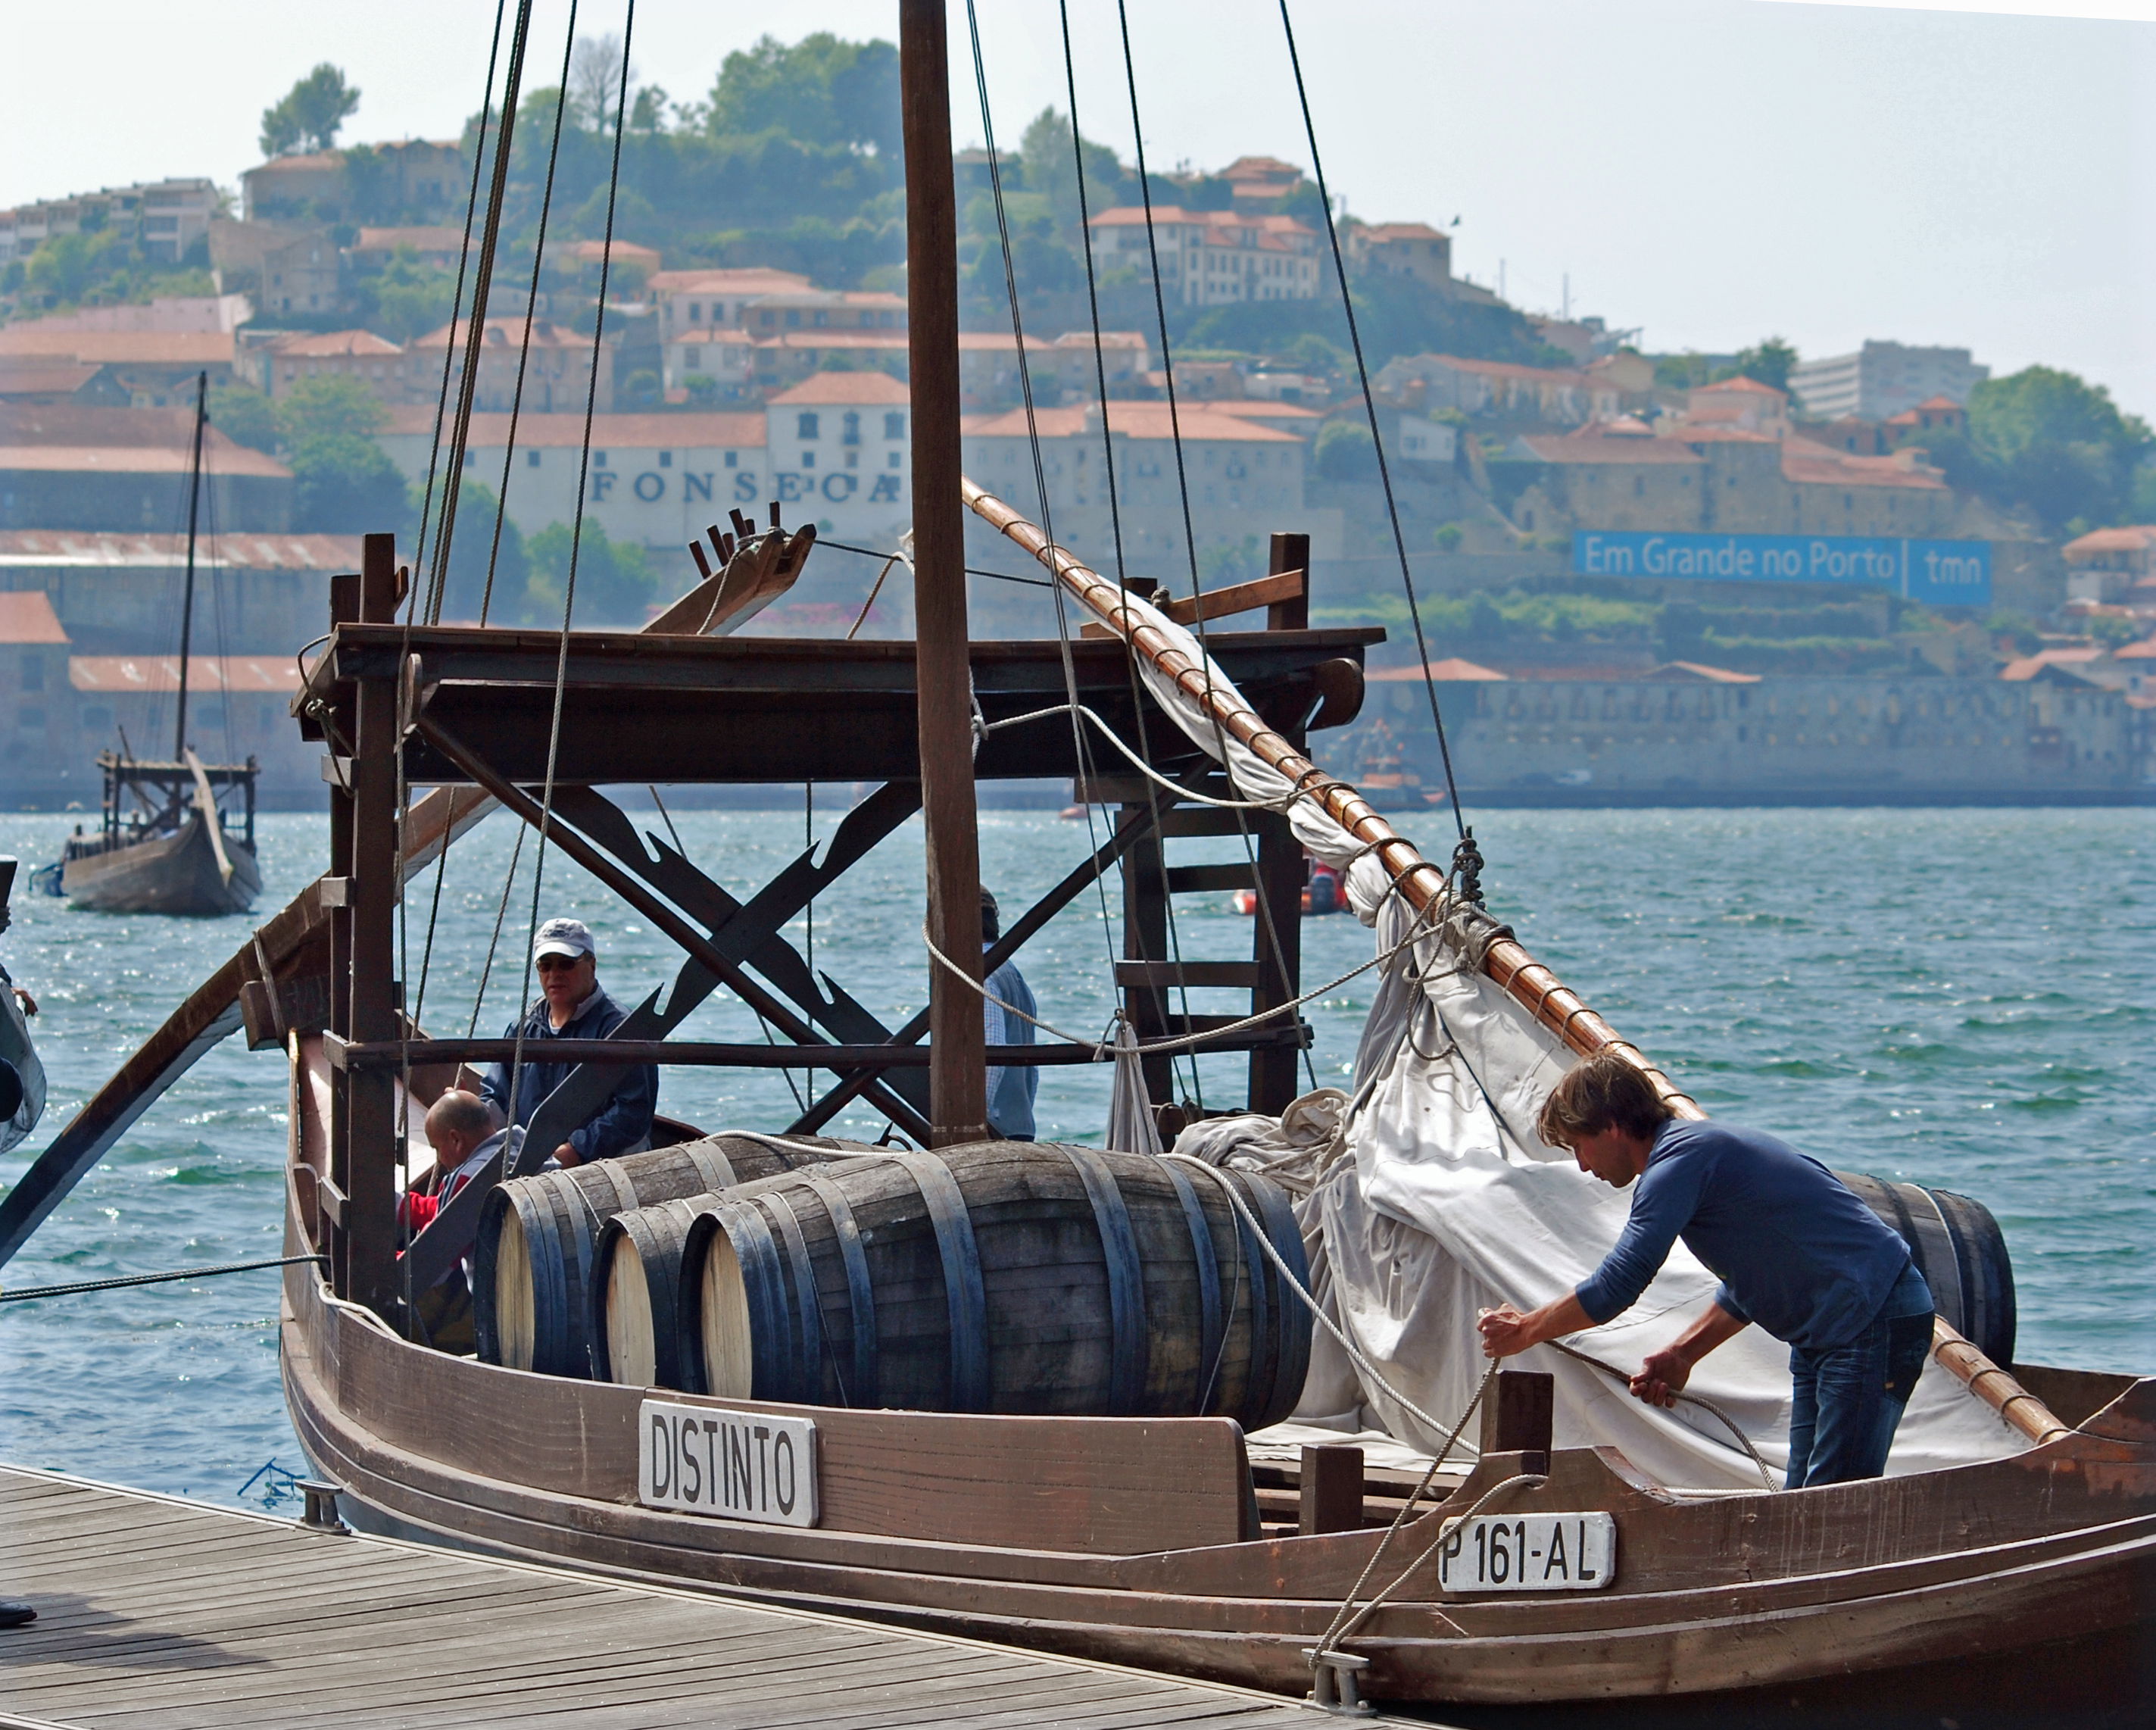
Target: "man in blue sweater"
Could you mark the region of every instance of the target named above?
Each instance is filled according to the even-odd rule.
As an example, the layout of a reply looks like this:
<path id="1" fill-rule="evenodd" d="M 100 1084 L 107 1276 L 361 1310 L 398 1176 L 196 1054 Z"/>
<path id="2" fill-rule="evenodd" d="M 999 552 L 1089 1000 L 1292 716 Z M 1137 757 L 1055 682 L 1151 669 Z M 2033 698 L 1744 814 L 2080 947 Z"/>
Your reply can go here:
<path id="1" fill-rule="evenodd" d="M 1648 1404 L 1670 1406 L 1698 1360 L 1754 1322 L 1790 1347 L 1794 1389 L 1787 1488 L 1809 1487 L 1881 1476 L 1894 1432 L 1929 1349 L 1934 1301 L 1902 1240 L 1821 1164 L 1772 1137 L 1710 1122 L 1677 1121 L 1639 1070 L 1614 1053 L 1603 1052 L 1567 1073 L 1543 1106 L 1537 1127 L 1546 1143 L 1570 1149 L 1581 1168 L 1620 1188 L 1638 1181 L 1629 1221 L 1614 1249 L 1574 1291 L 1526 1315 L 1507 1305 L 1480 1318 L 1486 1353 L 1498 1358 L 1609 1322 L 1635 1302 L 1679 1239 L 1723 1282 L 1712 1305 L 1669 1346 L 1648 1356 L 1630 1390 Z"/>

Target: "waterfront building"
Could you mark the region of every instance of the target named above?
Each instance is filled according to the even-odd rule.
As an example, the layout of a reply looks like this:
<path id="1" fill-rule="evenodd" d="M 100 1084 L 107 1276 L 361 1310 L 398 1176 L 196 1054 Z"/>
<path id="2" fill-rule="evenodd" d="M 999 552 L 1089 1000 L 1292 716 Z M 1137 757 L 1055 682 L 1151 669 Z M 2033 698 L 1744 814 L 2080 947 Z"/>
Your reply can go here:
<path id="1" fill-rule="evenodd" d="M 1672 804 L 1721 803 L 2114 802 L 2133 795 L 2146 780 L 2145 752 L 2125 692 L 2101 687 L 2060 666 L 2025 680 L 1910 675 L 1755 675 L 1676 661 L 1630 676 L 1505 676 L 1489 668 L 1433 667 L 1463 798 L 1486 803 Z M 1378 722 L 1425 788 L 1445 784 L 1419 668 L 1373 671 L 1363 718 L 1342 735 L 1325 735 L 1326 766 L 1351 779 Z"/>
<path id="2" fill-rule="evenodd" d="M 527 342 L 525 317 L 518 314 L 488 317 L 482 335 L 475 408 L 506 413 L 519 398 L 526 413 L 581 412 L 588 400 L 595 347 L 589 336 L 546 318 L 531 320 Z M 451 349 L 448 362 L 454 375 L 460 369 L 470 320 L 459 319 L 414 340 L 407 353 L 416 378 L 440 380 L 445 347 Z M 597 403 L 603 407 L 613 404 L 614 346 L 603 342 L 598 347 Z"/>
<path id="3" fill-rule="evenodd" d="M 230 331 L 54 329 L 38 321 L 0 326 L 0 366 L 73 364 L 104 370 L 130 405 L 139 408 L 192 407 L 199 374 L 207 372 L 213 385 L 234 377 L 237 337 Z"/>
<path id="4" fill-rule="evenodd" d="M 434 360 L 431 376 L 418 357 L 408 355 L 403 346 L 362 329 L 330 332 L 291 331 L 269 333 L 258 341 L 242 337 L 238 356 L 239 372 L 273 399 L 281 399 L 305 378 L 343 377 L 361 383 L 388 404 L 432 398 L 439 387 L 439 359 Z"/>
<path id="5" fill-rule="evenodd" d="M 1608 376 L 1582 370 L 1542 367 L 1436 354 L 1397 357 L 1380 369 L 1372 385 L 1380 399 L 1421 413 L 1450 409 L 1470 416 L 1505 417 L 1517 423 L 1573 426 L 1614 418 L 1622 412 L 1624 390 Z"/>
<path id="6" fill-rule="evenodd" d="M 1938 396 L 1964 405 L 1976 384 L 1989 377 L 1989 367 L 1974 363 L 1967 348 L 1914 347 L 1892 341 L 1866 341 L 1856 352 L 1799 362 L 1792 371 L 1789 383 L 1810 417 L 1829 420 L 1845 416 L 1881 422 Z"/>
<path id="7" fill-rule="evenodd" d="M 1343 234 L 1350 259 L 1359 270 L 1372 275 L 1405 278 L 1430 288 L 1444 290 L 1451 286 L 1450 236 L 1420 222 L 1349 225 Z M 1584 362 L 1589 356 L 1583 352 L 1577 357 Z"/>
<path id="8" fill-rule="evenodd" d="M 2118 526 L 2093 531 L 2068 542 L 2061 551 L 2067 567 L 2067 598 L 2108 605 L 2136 602 L 2156 606 L 2156 523 Z"/>
<path id="9" fill-rule="evenodd" d="M 187 407 L 146 409 L 54 405 L 10 408 L 0 419 L 0 529 L 59 529 L 143 532 L 184 528 L 187 515 L 193 391 L 188 389 Z M 290 526 L 295 485 L 290 470 L 270 456 L 234 442 L 213 424 L 204 435 L 205 510 L 221 531 L 283 531 Z"/>
<path id="10" fill-rule="evenodd" d="M 208 235 L 211 260 L 219 291 L 249 294 L 262 313 L 282 317 L 320 316 L 335 311 L 341 303 L 344 264 L 331 228 L 320 223 L 254 219 L 235 222 L 220 218 L 212 223 Z"/>

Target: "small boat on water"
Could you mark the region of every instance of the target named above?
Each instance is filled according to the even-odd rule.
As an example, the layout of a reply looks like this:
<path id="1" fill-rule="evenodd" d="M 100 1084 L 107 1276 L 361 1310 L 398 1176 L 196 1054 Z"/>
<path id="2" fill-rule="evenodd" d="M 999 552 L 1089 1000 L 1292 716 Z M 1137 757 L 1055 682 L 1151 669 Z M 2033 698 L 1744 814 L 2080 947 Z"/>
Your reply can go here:
<path id="1" fill-rule="evenodd" d="M 187 741 L 188 704 L 207 401 L 207 372 L 199 376 L 191 462 L 188 522 L 172 758 L 164 761 L 136 760 L 127 750 L 101 752 L 97 760 L 103 778 L 101 822 L 96 833 L 69 836 L 60 860 L 37 873 L 44 886 L 81 907 L 98 911 L 212 916 L 246 911 L 260 891 L 254 848 L 257 763 L 206 765 Z M 225 801 L 236 794 L 240 810 L 228 813 Z"/>
<path id="2" fill-rule="evenodd" d="M 145 762 L 107 751 L 97 758 L 104 779 L 101 825 L 96 833 L 70 835 L 56 871 L 56 891 L 78 906 L 99 911 L 212 916 L 243 912 L 251 906 L 260 889 L 254 845 L 256 763 L 205 765 L 191 748 L 177 762 Z M 222 806 L 220 789 L 239 793 L 242 809 L 229 815 Z"/>

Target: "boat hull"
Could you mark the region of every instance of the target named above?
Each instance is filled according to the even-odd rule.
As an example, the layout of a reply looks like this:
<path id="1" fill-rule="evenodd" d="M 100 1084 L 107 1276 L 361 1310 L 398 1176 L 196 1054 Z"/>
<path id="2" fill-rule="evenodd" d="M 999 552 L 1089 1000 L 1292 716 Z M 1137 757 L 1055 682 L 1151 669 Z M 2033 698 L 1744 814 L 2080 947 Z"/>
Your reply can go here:
<path id="1" fill-rule="evenodd" d="M 225 837 L 226 850 L 234 869 L 228 882 L 222 875 L 202 813 L 195 811 L 176 833 L 65 861 L 60 877 L 60 891 L 74 906 L 97 911 L 213 916 L 247 911 L 260 891 L 259 868 L 253 851 L 233 837 Z"/>
<path id="2" fill-rule="evenodd" d="M 295 1429 L 316 1471 L 346 1487 L 354 1522 L 453 1547 L 551 1562 L 1300 1694 L 1310 1686 L 1304 1657 L 1371 1558 L 1376 1532 L 1259 1537 L 1239 1431 L 1218 1419 L 1041 1419 L 827 1410 L 732 1401 L 725 1407 L 817 1420 L 825 1517 L 814 1529 L 714 1520 L 638 1504 L 639 1389 L 533 1376 L 424 1350 L 329 1295 L 310 1268 L 290 1269 L 285 1290 L 282 1374 Z M 2138 1383 L 2102 1416 L 2123 1442 L 2077 1434 L 2009 1461 L 1830 1490 L 1681 1502 L 1638 1480 L 1608 1450 L 1563 1450 L 1521 1506 L 1612 1510 L 1624 1534 L 1618 1585 L 1604 1594 L 1491 1599 L 1430 1599 L 1387 1606 L 1353 1641 L 1376 1700 L 1496 1708 L 1855 1697 L 1878 1717 L 1901 1706 L 1936 1712 L 1942 1678 L 1985 1676 L 1958 1720 L 1969 1726 L 1996 1707 L 2019 1722 L 2100 1723 L 2147 1699 L 2156 1579 L 2156 1383 Z M 2075 1672 L 2087 1699 L 2063 1717 L 2045 1655 L 2094 1645 L 2112 1658 Z M 1492 1456 L 1448 1506 L 1455 1512 L 1519 1466 L 1518 1456 Z M 1429 1516 L 1404 1534 L 1411 1557 L 1435 1534 Z"/>

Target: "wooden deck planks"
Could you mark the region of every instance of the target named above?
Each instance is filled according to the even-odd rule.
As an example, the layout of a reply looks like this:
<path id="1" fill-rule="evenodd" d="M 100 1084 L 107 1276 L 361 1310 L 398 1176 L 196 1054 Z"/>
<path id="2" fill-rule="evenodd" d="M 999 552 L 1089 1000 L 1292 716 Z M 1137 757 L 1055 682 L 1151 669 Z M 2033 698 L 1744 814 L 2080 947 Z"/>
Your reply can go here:
<path id="1" fill-rule="evenodd" d="M 885 1730 L 931 1722 L 969 1730 L 1062 1724 L 1092 1730 L 1158 1725 L 1282 1730 L 1313 1722 L 1307 1707 L 1250 1692 L 670 1589 L 626 1584 L 379 1539 L 307 1533 L 290 1522 L 0 1466 L 0 1584 L 38 1605 L 38 1623 L 0 1635 L 0 1722 L 114 1730 L 275 1726 L 279 1730 L 448 1730 L 450 1726 L 531 1727 L 531 1730 L 656 1730 L 672 1726 L 739 1726 L 757 1730 Z"/>

